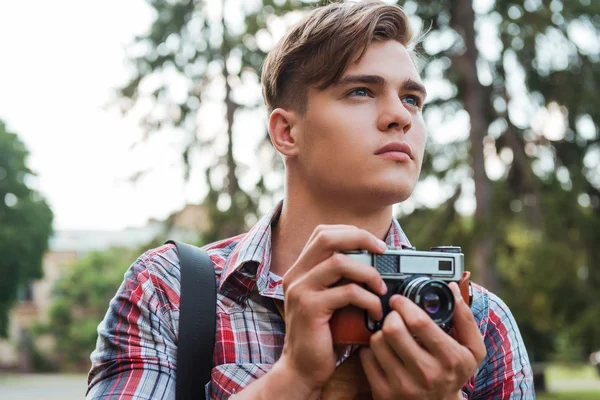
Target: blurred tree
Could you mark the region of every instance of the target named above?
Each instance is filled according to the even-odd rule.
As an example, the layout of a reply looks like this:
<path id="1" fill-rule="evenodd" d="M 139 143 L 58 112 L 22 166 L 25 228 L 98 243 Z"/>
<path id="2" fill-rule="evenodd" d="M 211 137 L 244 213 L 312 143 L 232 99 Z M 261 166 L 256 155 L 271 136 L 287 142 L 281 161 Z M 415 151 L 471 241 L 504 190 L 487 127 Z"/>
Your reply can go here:
<path id="1" fill-rule="evenodd" d="M 54 338 L 56 359 L 51 361 L 62 370 L 82 371 L 90 367 L 90 354 L 96 345 L 98 323 L 103 319 L 110 301 L 115 294 L 115 289 L 122 283 L 124 274 L 128 266 L 141 254 L 139 249 L 131 249 L 114 248 L 104 251 L 90 252 L 67 269 L 65 274 L 57 281 L 53 290 L 54 298 L 51 306 L 49 323 L 45 326 L 38 326 L 34 334 L 51 334 Z"/>
<path id="2" fill-rule="evenodd" d="M 560 175 L 560 179 L 577 181 L 577 191 L 596 197 L 600 182 L 580 182 L 591 176 L 590 169 L 583 161 L 587 153 L 597 152 L 598 108 L 592 105 L 598 101 L 596 83 L 600 80 L 598 35 L 600 31 L 600 4 L 584 0 L 571 2 L 532 0 L 499 0 L 492 2 L 465 0 L 432 2 L 398 2 L 429 30 L 420 47 L 425 56 L 424 80 L 437 87 L 430 99 L 425 116 L 434 135 L 424 175 L 434 175 L 450 187 L 474 183 L 476 206 L 474 216 L 475 243 L 472 264 L 482 282 L 492 289 L 496 288 L 493 264 L 495 238 L 492 179 L 504 182 L 515 201 L 512 206 L 529 215 L 531 226 L 542 226 L 541 185 L 554 174 Z M 468 113 L 469 142 L 465 142 L 460 128 L 465 126 L 462 109 Z M 555 121 L 557 126 L 549 126 L 547 120 Z M 473 179 L 464 180 L 467 172 Z"/>
<path id="3" fill-rule="evenodd" d="M 19 291 L 25 290 L 27 285 L 34 279 L 40 278 L 42 274 L 42 259 L 48 247 L 48 241 L 52 231 L 53 214 L 47 204 L 37 191 L 30 188 L 29 184 L 33 174 L 27 166 L 28 151 L 15 133 L 9 132 L 4 123 L 0 120 L 0 277 L 0 336 L 5 336 L 7 332 L 9 310 L 17 299 Z"/>
<path id="4" fill-rule="evenodd" d="M 156 18 L 147 35 L 137 38 L 133 46 L 135 70 L 134 76 L 120 91 L 120 102 L 124 112 L 131 112 L 138 106 L 149 104 L 142 121 L 148 139 L 155 133 L 173 132 L 179 137 L 186 181 L 194 167 L 204 169 L 209 192 L 203 201 L 209 212 L 212 229 L 203 236 L 206 242 L 239 234 L 245 230 L 248 222 L 256 219 L 259 200 L 279 187 L 267 188 L 263 178 L 271 170 L 282 170 L 281 162 L 271 149 L 264 125 L 263 104 L 259 83 L 260 71 L 264 57 L 277 36 L 278 15 L 308 5 L 300 0 L 269 0 L 248 2 L 239 0 L 203 1 L 167 1 L 149 0 L 148 4 L 155 10 Z M 253 123 L 265 139 L 256 152 L 260 155 L 253 161 L 263 164 L 258 177 L 246 173 L 250 168 L 240 164 L 235 154 L 235 147 L 248 143 L 247 135 Z M 243 176 L 249 183 L 243 186 Z"/>
<path id="5" fill-rule="evenodd" d="M 193 239 L 193 235 L 184 235 L 185 239 L 181 237 L 181 227 L 172 221 L 177 219 L 179 212 L 175 212 L 165 219 L 164 230 L 158 236 L 135 248 L 111 248 L 106 250 L 89 252 L 72 264 L 64 268 L 64 272 L 54 285 L 48 323 L 37 325 L 32 331 L 33 336 L 50 334 L 56 343 L 52 354 L 44 354 L 52 368 L 62 370 L 81 371 L 89 368 L 90 354 L 95 347 L 99 322 L 103 319 L 110 301 L 115 294 L 117 288 L 122 284 L 125 271 L 132 262 L 147 250 L 156 248 L 164 244 L 166 237 L 195 243 L 200 239 Z M 175 230 L 168 230 L 169 225 Z"/>
<path id="6" fill-rule="evenodd" d="M 594 306 L 599 299 L 583 289 L 598 283 L 600 278 L 600 255 L 594 242 L 600 232 L 599 126 L 600 99 L 597 95 L 600 78 L 600 3 L 587 0 L 497 0 L 493 2 L 464 0 L 443 0 L 435 2 L 398 1 L 406 11 L 429 30 L 419 47 L 425 58 L 423 78 L 432 92 L 424 114 L 432 134 L 422 179 L 435 178 L 448 192 L 447 202 L 433 211 L 418 205 L 418 210 L 402 220 L 408 232 L 417 232 L 415 244 L 425 246 L 442 242 L 461 244 L 466 251 L 468 265 L 478 281 L 507 298 L 524 329 L 526 341 L 540 359 L 547 357 L 559 330 L 572 332 L 584 347 L 600 346 L 595 320 L 600 316 Z M 465 218 L 452 211 L 473 186 L 475 190 L 475 211 L 473 217 Z M 544 282 L 541 278 L 557 277 Z"/>

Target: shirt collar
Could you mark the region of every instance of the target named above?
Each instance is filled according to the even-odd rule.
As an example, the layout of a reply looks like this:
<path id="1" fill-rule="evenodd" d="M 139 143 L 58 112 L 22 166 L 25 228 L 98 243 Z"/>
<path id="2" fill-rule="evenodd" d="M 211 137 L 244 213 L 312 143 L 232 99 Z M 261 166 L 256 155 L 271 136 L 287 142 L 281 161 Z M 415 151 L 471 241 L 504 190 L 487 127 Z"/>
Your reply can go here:
<path id="1" fill-rule="evenodd" d="M 220 288 L 224 284 L 233 273 L 241 268 L 246 264 L 252 262 L 257 264 L 256 277 L 263 275 L 268 275 L 271 261 L 271 236 L 272 232 L 271 225 L 279 218 L 283 203 L 284 202 L 280 201 L 252 227 L 250 231 L 245 235 L 242 238 L 227 260 L 223 269 L 220 284 Z"/>
<path id="2" fill-rule="evenodd" d="M 219 287 L 223 285 L 234 272 L 239 270 L 249 263 L 253 263 L 257 266 L 255 279 L 257 280 L 259 292 L 262 292 L 268 286 L 271 261 L 271 246 L 272 224 L 277 221 L 281 213 L 283 202 L 279 201 L 270 211 L 262 217 L 240 241 L 229 257 L 223 269 Z M 406 235 L 403 231 L 398 221 L 394 217 L 385 240 L 388 247 L 412 247 Z"/>

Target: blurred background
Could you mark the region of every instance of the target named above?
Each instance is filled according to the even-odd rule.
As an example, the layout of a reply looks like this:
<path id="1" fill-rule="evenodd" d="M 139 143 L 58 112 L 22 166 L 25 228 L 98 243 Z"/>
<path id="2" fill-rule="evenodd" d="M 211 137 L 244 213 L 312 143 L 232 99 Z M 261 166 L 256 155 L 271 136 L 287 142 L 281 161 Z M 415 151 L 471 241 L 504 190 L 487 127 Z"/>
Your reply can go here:
<path id="1" fill-rule="evenodd" d="M 90 354 L 95 345 L 96 328 L 128 267 L 142 251 L 173 238 L 201 244 L 244 232 L 282 196 L 283 165 L 268 141 L 259 78 L 263 57 L 289 27 L 319 2 L 294 0 L 174 0 L 86 1 L 65 0 L 17 2 L 0 0 L 0 328 L 0 399 L 83 399 Z M 475 280 L 499 294 L 512 309 L 527 345 L 541 399 L 600 399 L 600 352 L 600 293 L 600 0 L 441 0 L 401 2 L 421 40 L 415 45 L 422 59 L 422 76 L 430 94 L 424 112 L 430 138 L 421 179 L 412 198 L 394 209 L 413 244 L 422 249 L 437 245 L 461 245 Z"/>

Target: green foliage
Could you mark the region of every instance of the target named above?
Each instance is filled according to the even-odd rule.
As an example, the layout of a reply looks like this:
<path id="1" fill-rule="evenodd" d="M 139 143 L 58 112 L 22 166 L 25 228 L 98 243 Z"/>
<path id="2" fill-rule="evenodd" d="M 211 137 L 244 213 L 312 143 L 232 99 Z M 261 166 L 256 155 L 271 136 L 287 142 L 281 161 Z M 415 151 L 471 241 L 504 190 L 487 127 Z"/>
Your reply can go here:
<path id="1" fill-rule="evenodd" d="M 488 268 L 494 271 L 499 293 L 513 310 L 533 359 L 546 361 L 554 351 L 561 359 L 583 359 L 592 350 L 600 347 L 600 335 L 597 287 L 600 283 L 600 250 L 596 244 L 600 231 L 600 196 L 597 163 L 590 161 L 598 157 L 600 99 L 597 95 L 600 78 L 598 38 L 600 31 L 600 3 L 587 0 L 563 1 L 539 1 L 499 0 L 487 5 L 475 4 L 474 22 L 465 11 L 473 2 L 459 1 L 418 2 L 410 0 L 398 2 L 429 30 L 418 48 L 426 59 L 422 79 L 441 82 L 445 89 L 436 91 L 426 105 L 425 116 L 431 131 L 451 122 L 458 110 L 467 109 L 471 119 L 483 119 L 487 127 L 482 137 L 484 158 L 496 157 L 504 171 L 491 186 L 491 202 L 486 214 L 474 219 L 452 213 L 458 195 L 432 211 L 417 206 L 417 211 L 403 218 L 403 226 L 418 247 L 455 243 L 463 247 L 469 268 L 476 269 L 472 259 L 484 235 L 493 239 Z M 480 165 L 475 165 L 473 144 L 480 140 L 471 133 L 471 141 L 442 139 L 443 145 L 433 140 L 429 143 L 422 178 L 433 177 L 461 193 Z M 553 105 L 564 117 L 564 137 L 548 138 L 534 118 L 535 111 Z M 467 108 L 469 72 L 467 58 L 476 56 L 479 87 L 478 102 L 483 105 L 481 114 Z M 474 25 L 477 33 L 497 31 L 486 39 L 475 37 L 475 48 L 469 42 L 468 33 Z M 589 121 L 595 134 L 577 124 L 583 119 Z M 489 190 L 476 180 L 476 191 Z"/>
<path id="2" fill-rule="evenodd" d="M 40 332 L 49 333 L 54 336 L 56 345 L 57 362 L 63 370 L 71 369 L 78 370 L 89 367 L 89 356 L 96 344 L 98 323 L 102 320 L 106 312 L 107 306 L 123 280 L 124 273 L 133 260 L 141 254 L 137 250 L 115 248 L 100 252 L 91 252 L 66 269 L 65 273 L 57 282 L 54 289 L 54 300 L 50 310 L 50 321 L 48 326 L 40 328 Z"/>
<path id="3" fill-rule="evenodd" d="M 596 283 L 600 267 L 597 262 L 592 261 L 596 254 L 589 251 L 588 244 L 584 238 L 600 232 L 589 209 L 577 205 L 574 192 L 561 189 L 559 185 L 549 184 L 544 187 L 542 209 L 545 223 L 543 227 L 531 227 L 529 216 L 525 210 L 512 211 L 507 203 L 511 202 L 507 187 L 496 185 L 494 191 L 496 216 L 494 220 L 495 234 L 498 239 L 495 251 L 495 258 L 500 280 L 500 294 L 511 309 L 518 322 L 531 358 L 536 361 L 545 361 L 551 358 L 563 361 L 585 360 L 591 351 L 600 348 L 600 328 L 597 322 L 600 318 L 599 299 Z M 411 239 L 416 248 L 427 248 L 434 245 L 461 245 L 468 264 L 472 249 L 473 238 L 477 236 L 470 219 L 454 212 L 451 202 L 437 209 L 418 209 L 409 216 L 402 217 L 401 222 L 405 231 L 413 233 Z M 473 279 L 478 282 L 476 274 Z"/>
<path id="4" fill-rule="evenodd" d="M 598 216 L 591 215 L 589 208 L 580 207 L 576 199 L 576 193 L 562 189 L 556 182 L 545 186 L 542 206 L 544 218 L 544 228 L 532 228 L 526 225 L 527 218 L 521 214 L 516 216 L 506 232 L 499 251 L 498 265 L 504 280 L 504 293 L 518 320 L 529 345 L 536 358 L 543 360 L 548 359 L 550 350 L 555 350 L 562 360 L 585 360 L 590 352 L 600 347 L 600 328 L 597 323 L 600 313 L 597 307 L 599 298 L 595 283 L 600 272 L 598 260 L 583 238 L 593 233 L 587 231 L 585 221 L 597 220 Z M 596 237 L 600 231 L 595 230 Z"/>
<path id="5" fill-rule="evenodd" d="M 28 182 L 34 175 L 27 166 L 28 151 L 15 133 L 7 131 L 5 124 L 0 120 L 0 255 L 0 305 L 0 336 L 6 336 L 8 311 L 17 298 L 19 289 L 32 280 L 42 276 L 42 258 L 48 247 L 48 240 L 51 234 L 53 214 L 47 204 L 38 192 L 29 187 Z"/>
<path id="6" fill-rule="evenodd" d="M 553 393 L 542 394 L 536 397 L 539 400 L 597 400 L 600 396 L 600 391 L 589 391 L 587 392 L 575 392 Z"/>

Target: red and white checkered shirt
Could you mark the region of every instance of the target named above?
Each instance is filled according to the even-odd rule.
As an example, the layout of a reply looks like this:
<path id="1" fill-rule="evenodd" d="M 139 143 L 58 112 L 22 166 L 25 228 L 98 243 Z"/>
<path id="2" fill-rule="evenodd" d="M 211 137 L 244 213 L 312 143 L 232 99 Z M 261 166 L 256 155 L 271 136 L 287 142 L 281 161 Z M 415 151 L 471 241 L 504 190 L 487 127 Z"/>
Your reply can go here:
<path id="1" fill-rule="evenodd" d="M 91 356 L 92 366 L 88 379 L 87 399 L 175 399 L 175 379 L 180 297 L 180 273 L 177 249 L 172 245 L 166 245 L 146 252 L 136 260 L 126 272 L 123 283 L 110 303 L 106 316 L 99 326 L 97 345 Z M 281 355 L 285 333 L 285 325 L 273 301 L 284 297 L 281 277 L 270 272 L 271 258 L 271 224 L 280 216 L 281 202 L 247 233 L 205 246 L 215 267 L 217 278 L 217 323 L 212 375 L 211 381 L 206 383 L 207 395 L 214 399 L 226 399 L 267 373 Z M 507 306 L 496 296 L 475 284 L 472 309 L 487 347 L 487 356 L 463 389 L 464 397 L 470 399 L 535 399 L 529 359 L 516 323 Z M 389 246 L 410 245 L 398 222 L 393 219 L 386 241 Z M 354 348 L 349 347 L 345 355 L 340 358 L 341 363 Z"/>

